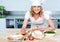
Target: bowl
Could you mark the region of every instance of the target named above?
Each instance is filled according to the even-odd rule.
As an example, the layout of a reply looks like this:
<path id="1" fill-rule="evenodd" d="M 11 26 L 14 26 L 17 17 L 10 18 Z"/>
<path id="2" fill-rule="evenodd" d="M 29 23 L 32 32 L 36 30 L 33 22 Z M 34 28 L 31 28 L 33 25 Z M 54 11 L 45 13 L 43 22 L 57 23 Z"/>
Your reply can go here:
<path id="1" fill-rule="evenodd" d="M 44 33 L 46 37 L 51 37 L 55 36 L 56 32 L 57 31 L 51 30 L 47 31 L 44 32 Z"/>
<path id="2" fill-rule="evenodd" d="M 56 35 L 54 34 L 45 34 L 45 36 L 50 37 L 52 37 Z"/>
<path id="3" fill-rule="evenodd" d="M 32 36 L 35 38 L 39 38 L 40 39 L 44 37 L 44 35 L 41 31 L 35 30 L 36 31 L 32 32 Z"/>

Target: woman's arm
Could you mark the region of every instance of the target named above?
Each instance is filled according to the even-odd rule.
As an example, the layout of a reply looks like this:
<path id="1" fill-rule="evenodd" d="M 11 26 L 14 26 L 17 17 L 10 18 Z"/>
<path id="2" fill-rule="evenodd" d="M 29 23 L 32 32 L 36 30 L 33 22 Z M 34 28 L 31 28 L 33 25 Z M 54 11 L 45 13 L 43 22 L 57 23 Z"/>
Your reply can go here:
<path id="1" fill-rule="evenodd" d="M 53 21 L 49 18 L 48 20 L 47 20 L 50 26 L 49 28 L 50 30 L 54 30 L 55 29 Z"/>
<path id="2" fill-rule="evenodd" d="M 28 21 L 28 19 L 24 19 L 23 25 L 22 28 L 26 28 Z"/>
<path id="3" fill-rule="evenodd" d="M 21 34 L 26 34 L 26 28 L 28 21 L 28 19 L 24 19 L 23 25 L 21 30 Z"/>

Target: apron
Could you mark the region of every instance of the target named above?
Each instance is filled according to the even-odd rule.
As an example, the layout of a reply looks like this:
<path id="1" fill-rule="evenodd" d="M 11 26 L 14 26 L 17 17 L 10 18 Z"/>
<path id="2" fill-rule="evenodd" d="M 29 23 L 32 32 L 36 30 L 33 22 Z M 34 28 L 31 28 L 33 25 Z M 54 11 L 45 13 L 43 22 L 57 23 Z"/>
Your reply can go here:
<path id="1" fill-rule="evenodd" d="M 42 16 L 43 20 L 43 23 L 38 24 L 40 23 L 34 24 L 36 23 L 31 23 L 31 28 L 36 27 L 40 28 L 44 28 L 49 27 L 47 20 L 43 17 Z"/>

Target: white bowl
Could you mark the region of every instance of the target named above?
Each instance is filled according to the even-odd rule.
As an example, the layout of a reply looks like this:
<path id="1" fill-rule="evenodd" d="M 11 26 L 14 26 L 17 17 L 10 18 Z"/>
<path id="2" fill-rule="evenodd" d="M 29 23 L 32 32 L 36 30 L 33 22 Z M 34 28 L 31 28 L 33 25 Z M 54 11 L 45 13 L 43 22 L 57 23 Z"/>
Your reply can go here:
<path id="1" fill-rule="evenodd" d="M 55 34 L 54 32 L 54 34 L 50 33 L 45 33 L 45 36 L 50 37 L 51 37 L 55 36 L 56 32 L 54 29 Z"/>
<path id="2" fill-rule="evenodd" d="M 45 34 L 45 37 L 51 37 L 55 36 L 55 34 Z"/>
<path id="3" fill-rule="evenodd" d="M 32 36 L 35 38 L 43 38 L 44 36 L 44 35 L 41 31 L 35 30 L 36 31 L 32 32 Z"/>

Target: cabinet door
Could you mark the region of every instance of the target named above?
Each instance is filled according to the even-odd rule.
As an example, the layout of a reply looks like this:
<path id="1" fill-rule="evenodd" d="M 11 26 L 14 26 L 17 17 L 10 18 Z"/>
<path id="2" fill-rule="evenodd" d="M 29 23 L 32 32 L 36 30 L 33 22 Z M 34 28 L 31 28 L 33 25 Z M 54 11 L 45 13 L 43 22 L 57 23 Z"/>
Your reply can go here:
<path id="1" fill-rule="evenodd" d="M 14 28 L 14 19 L 6 19 L 6 27 L 9 28 Z"/>
<path id="2" fill-rule="evenodd" d="M 58 27 L 60 30 L 60 19 L 58 19 Z"/>
<path id="3" fill-rule="evenodd" d="M 18 18 L 20 19 L 15 19 L 15 27 L 18 28 L 22 28 L 23 22 L 24 22 L 24 18 Z M 32 26 L 28 23 L 31 21 L 28 20 L 27 28 L 30 28 Z"/>

